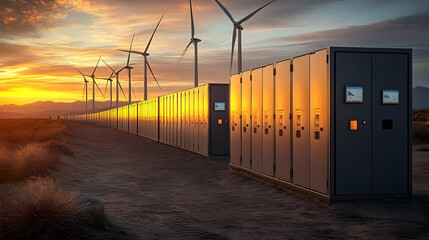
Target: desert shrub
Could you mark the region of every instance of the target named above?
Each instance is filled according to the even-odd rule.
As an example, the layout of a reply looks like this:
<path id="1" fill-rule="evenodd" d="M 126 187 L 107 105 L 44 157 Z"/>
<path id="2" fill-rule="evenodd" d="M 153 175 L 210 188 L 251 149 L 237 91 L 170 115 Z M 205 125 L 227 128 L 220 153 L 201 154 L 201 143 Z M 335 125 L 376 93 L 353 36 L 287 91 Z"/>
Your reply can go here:
<path id="1" fill-rule="evenodd" d="M 0 201 L 0 232 L 5 239 L 70 239 L 79 234 L 82 229 L 87 225 L 87 216 L 84 210 L 85 206 L 80 203 L 77 197 L 78 192 L 65 190 L 48 178 L 32 178 L 13 186 L 8 196 Z"/>
<path id="2" fill-rule="evenodd" d="M 413 121 L 422 122 L 428 122 L 429 120 L 429 110 L 413 110 L 412 115 L 412 119 Z"/>
<path id="3" fill-rule="evenodd" d="M 63 140 L 53 139 L 52 139 L 42 143 L 42 145 L 46 146 L 48 149 L 54 152 L 55 152 L 69 156 L 73 156 L 74 154 L 74 153 L 66 144 Z"/>
<path id="4" fill-rule="evenodd" d="M 70 155 L 74 154 L 66 145 L 62 139 L 63 135 L 67 133 L 67 128 L 65 122 L 61 120 L 35 119 L 0 119 L 0 146 L 3 146 L 0 149 L 0 183 L 19 180 L 32 176 L 42 176 L 46 175 L 52 170 L 56 170 L 58 165 L 61 154 Z"/>
<path id="5" fill-rule="evenodd" d="M 417 121 L 413 122 L 412 130 L 413 132 L 413 138 L 414 140 L 423 141 L 429 141 L 429 122 Z"/>
<path id="6" fill-rule="evenodd" d="M 0 183 L 15 181 L 18 179 L 21 174 L 20 166 L 17 164 L 17 160 L 16 156 L 15 151 L 14 149 L 5 145 L 0 145 Z"/>
<path id="7" fill-rule="evenodd" d="M 51 150 L 43 143 L 31 143 L 24 146 L 19 150 L 17 152 L 16 156 L 18 165 L 22 175 L 22 177 L 40 176 L 44 176 L 50 173 L 51 170 L 56 170 L 60 159 L 58 153 Z"/>

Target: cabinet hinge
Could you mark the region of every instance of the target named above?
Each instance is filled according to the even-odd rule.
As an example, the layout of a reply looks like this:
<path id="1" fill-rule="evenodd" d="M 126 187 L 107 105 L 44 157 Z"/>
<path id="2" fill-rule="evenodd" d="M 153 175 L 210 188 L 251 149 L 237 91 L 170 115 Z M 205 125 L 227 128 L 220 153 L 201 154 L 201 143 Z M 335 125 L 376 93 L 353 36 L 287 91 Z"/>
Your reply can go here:
<path id="1" fill-rule="evenodd" d="M 293 72 L 293 64 L 291 64 L 290 67 L 290 72 Z"/>
<path id="2" fill-rule="evenodd" d="M 274 68 L 273 70 L 273 74 L 275 77 L 276 73 L 276 68 Z"/>

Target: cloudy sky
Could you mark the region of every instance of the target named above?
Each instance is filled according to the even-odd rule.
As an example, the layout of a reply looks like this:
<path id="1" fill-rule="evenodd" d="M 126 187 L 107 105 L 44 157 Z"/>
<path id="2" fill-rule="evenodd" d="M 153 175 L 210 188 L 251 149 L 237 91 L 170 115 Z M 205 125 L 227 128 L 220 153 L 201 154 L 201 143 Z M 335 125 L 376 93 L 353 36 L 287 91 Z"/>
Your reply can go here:
<path id="1" fill-rule="evenodd" d="M 160 17 L 165 14 L 149 50 L 149 62 L 162 88 L 158 88 L 153 78 L 149 77 L 149 98 L 168 92 L 193 87 L 193 48 L 189 49 L 182 61 L 180 56 L 190 39 L 190 24 L 189 1 L 183 0 L 0 0 L 0 104 L 23 104 L 38 101 L 56 101 L 69 102 L 82 100 L 83 80 L 74 68 L 79 68 L 87 74 L 91 72 L 100 55 L 109 65 L 122 67 L 126 62 L 127 54 L 116 49 L 128 49 L 133 32 L 135 35 L 134 50 L 144 50 L 152 32 Z M 299 0 L 277 0 L 243 24 L 243 69 L 249 69 L 329 46 L 355 46 L 413 48 L 413 85 L 429 87 L 429 1 L 425 0 Z M 200 83 L 215 82 L 228 82 L 232 29 L 232 23 L 213 0 L 193 0 L 196 36 L 203 40 L 199 45 Z M 220 0 L 230 11 L 237 21 L 269 0 Z M 130 59 L 134 64 L 133 77 L 133 87 L 138 100 L 143 99 L 143 58 L 134 54 Z M 106 78 L 110 73 L 107 67 L 101 63 L 95 75 Z M 127 78 L 125 72 L 119 77 L 127 92 Z M 104 92 L 106 81 L 98 80 L 100 86 Z M 101 95 L 97 93 L 96 99 L 100 99 Z M 92 93 L 92 83 L 88 91 Z"/>

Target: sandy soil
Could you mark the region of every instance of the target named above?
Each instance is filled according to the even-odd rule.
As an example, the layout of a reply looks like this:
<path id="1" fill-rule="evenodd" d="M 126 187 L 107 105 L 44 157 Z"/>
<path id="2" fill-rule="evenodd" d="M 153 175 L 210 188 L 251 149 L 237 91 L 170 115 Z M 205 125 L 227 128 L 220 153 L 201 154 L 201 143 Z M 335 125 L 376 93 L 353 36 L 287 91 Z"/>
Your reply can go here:
<path id="1" fill-rule="evenodd" d="M 406 200 L 356 201 L 335 203 L 329 207 L 318 204 L 311 200 L 296 196 L 268 185 L 228 172 L 227 168 L 228 160 L 213 160 L 127 133 L 103 127 L 69 122 L 70 135 L 66 136 L 66 142 L 75 153 L 74 157 L 62 157 L 63 165 L 54 177 L 67 188 L 76 189 L 96 196 L 104 201 L 106 213 L 113 224 L 118 225 L 132 238 L 139 239 L 313 239 L 317 238 L 350 239 L 429 239 L 429 144 L 419 144 L 414 146 L 414 198 Z"/>

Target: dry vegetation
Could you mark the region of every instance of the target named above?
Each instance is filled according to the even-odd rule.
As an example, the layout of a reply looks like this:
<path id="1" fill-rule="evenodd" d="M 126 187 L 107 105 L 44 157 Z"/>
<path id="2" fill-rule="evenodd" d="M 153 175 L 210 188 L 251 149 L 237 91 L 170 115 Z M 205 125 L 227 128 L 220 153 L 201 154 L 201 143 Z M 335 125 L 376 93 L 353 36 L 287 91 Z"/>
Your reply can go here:
<path id="1" fill-rule="evenodd" d="M 413 127 L 412 125 L 413 133 L 413 139 L 416 141 L 429 141 L 429 110 L 413 110 Z"/>
<path id="2" fill-rule="evenodd" d="M 0 231 L 4 239 L 70 239 L 73 235 L 78 236 L 87 223 L 87 217 L 85 211 L 85 206 L 78 201 L 77 192 L 64 190 L 49 178 L 30 178 L 12 187 L 9 196 L 0 200 Z"/>
<path id="3" fill-rule="evenodd" d="M 0 120 L 0 183 L 21 180 L 33 176 L 43 176 L 48 175 L 50 171 L 57 168 L 61 154 L 71 155 L 73 154 L 67 147 L 61 137 L 68 132 L 64 121 L 57 120 L 37 119 L 9 119 L 7 120 Z"/>
<path id="4" fill-rule="evenodd" d="M 93 220 L 87 209 L 87 203 L 82 203 L 77 191 L 67 191 L 55 183 L 49 176 L 52 170 L 56 170 L 59 166 L 61 154 L 73 155 L 73 153 L 67 146 L 63 140 L 63 136 L 68 133 L 65 122 L 60 120 L 34 119 L 24 119 L 4 120 L 0 119 L 0 183 L 19 181 L 12 185 L 4 185 L 10 188 L 10 192 L 0 192 L 0 239 L 28 240 L 39 239 L 47 240 L 60 239 L 104 239 L 129 239 L 125 233 L 120 230 L 116 230 L 113 225 L 107 223 L 104 229 L 98 227 L 93 224 Z"/>

